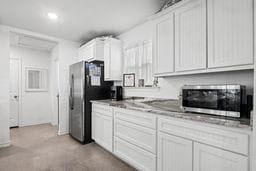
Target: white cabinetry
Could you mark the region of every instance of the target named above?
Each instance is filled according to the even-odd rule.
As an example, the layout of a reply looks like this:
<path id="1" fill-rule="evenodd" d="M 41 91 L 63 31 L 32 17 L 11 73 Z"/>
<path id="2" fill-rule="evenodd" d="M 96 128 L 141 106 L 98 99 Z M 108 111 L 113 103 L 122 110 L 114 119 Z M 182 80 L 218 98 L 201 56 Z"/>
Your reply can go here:
<path id="1" fill-rule="evenodd" d="M 118 157 L 125 161 L 139 170 L 152 171 L 240 171 L 249 171 L 250 167 L 250 138 L 251 132 L 241 129 L 226 128 L 223 126 L 219 126 L 186 120 L 139 111 L 96 104 L 92 104 L 92 138 L 101 146 L 112 152 Z"/>
<path id="2" fill-rule="evenodd" d="M 80 47 L 78 52 L 79 58 L 80 61 L 84 60 L 85 61 L 92 61 L 96 60 L 103 61 L 104 59 L 104 39 L 98 38 L 96 38 L 92 40 L 84 45 Z"/>
<path id="3" fill-rule="evenodd" d="M 206 0 L 192 0 L 194 1 L 189 1 L 183 5 L 174 10 L 175 16 L 175 71 L 184 71 L 200 69 L 205 69 L 206 67 L 207 52 L 206 49 L 206 28 L 207 30 L 206 23 Z"/>
<path id="4" fill-rule="evenodd" d="M 156 169 L 156 156 L 151 153 L 140 148 L 134 145 L 130 144 L 130 143 L 119 138 L 115 137 L 114 140 L 114 154 L 118 156 L 122 159 L 130 164 L 139 170 L 144 171 L 155 171 Z"/>
<path id="5" fill-rule="evenodd" d="M 192 160 L 193 162 L 193 142 L 185 139 L 159 132 L 158 135 L 158 158 L 158 171 L 192 171 L 193 165 Z"/>
<path id="6" fill-rule="evenodd" d="M 155 171 L 156 169 L 156 116 L 148 113 L 131 110 L 123 109 L 115 109 L 114 112 L 114 153 L 121 158 L 135 167 L 140 170 Z"/>
<path id="7" fill-rule="evenodd" d="M 253 0 L 208 0 L 208 64 L 209 68 L 231 66 L 239 65 L 252 64 L 253 62 Z"/>
<path id="8" fill-rule="evenodd" d="M 192 122 L 188 122 L 177 119 L 168 118 L 168 117 L 159 116 L 158 119 L 158 165 L 158 170 L 162 171 L 166 170 L 183 171 L 191 170 L 198 171 L 248 171 L 249 167 L 248 157 L 249 145 L 249 136 L 247 133 L 243 133 L 227 130 L 223 130 L 223 128 L 215 128 L 198 123 L 196 125 Z"/>
<path id="9" fill-rule="evenodd" d="M 113 38 L 108 38 L 104 43 L 104 63 L 105 61 L 104 72 L 105 80 L 109 80 L 107 81 L 113 80 L 111 81 L 118 80 L 122 80 L 122 58 L 121 45 L 121 41 Z"/>
<path id="10" fill-rule="evenodd" d="M 247 157 L 233 153 L 216 148 L 198 143 L 194 143 L 194 170 L 197 171 L 248 171 L 248 157 Z"/>
<path id="11" fill-rule="evenodd" d="M 254 51 L 254 32 L 253 30 L 254 26 L 253 17 L 254 13 L 253 4 L 254 0 L 186 0 L 178 3 L 159 13 L 152 17 L 155 28 L 154 31 L 155 32 L 153 42 L 155 50 L 154 71 L 154 76 L 171 76 L 192 74 L 239 70 L 253 69 Z"/>
<path id="12" fill-rule="evenodd" d="M 157 75 L 169 74 L 174 72 L 174 13 L 170 13 L 156 20 L 156 35 L 155 39 L 156 43 L 155 46 L 156 50 L 155 59 L 155 67 L 154 74 Z"/>
<path id="13" fill-rule="evenodd" d="M 103 147 L 111 152 L 113 151 L 113 122 L 112 109 L 111 109 L 107 106 L 97 105 L 93 105 L 92 116 L 92 139 L 94 139 L 96 143 L 100 144 Z"/>

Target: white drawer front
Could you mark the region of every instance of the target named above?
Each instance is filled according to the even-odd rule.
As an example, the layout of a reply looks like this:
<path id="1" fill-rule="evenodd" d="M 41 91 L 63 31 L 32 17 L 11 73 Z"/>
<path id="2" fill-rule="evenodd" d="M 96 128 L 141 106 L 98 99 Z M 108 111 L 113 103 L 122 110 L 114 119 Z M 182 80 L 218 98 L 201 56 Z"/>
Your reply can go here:
<path id="1" fill-rule="evenodd" d="M 143 126 L 154 129 L 156 129 L 156 116 L 149 113 L 141 112 L 140 111 L 124 109 L 116 108 L 114 111 L 114 117 L 118 119 L 130 122 Z"/>
<path id="2" fill-rule="evenodd" d="M 148 171 L 155 171 L 156 169 L 156 156 L 131 144 L 125 141 L 115 137 L 114 142 L 114 154 L 116 155 L 139 170 Z"/>
<path id="3" fill-rule="evenodd" d="M 104 105 L 96 104 L 92 104 L 92 112 L 98 113 L 101 114 L 112 117 L 113 115 L 112 111 L 112 107 Z"/>
<path id="4" fill-rule="evenodd" d="M 129 142 L 153 153 L 156 154 L 156 130 L 151 129 L 137 125 L 124 121 L 116 119 L 114 125 L 114 135 Z"/>
<path id="5" fill-rule="evenodd" d="M 249 139 L 249 135 L 230 131 L 225 131 L 221 129 L 213 128 L 184 122 L 176 120 L 172 120 L 168 118 L 164 117 L 159 117 L 158 120 L 158 129 L 163 132 L 168 133 L 179 136 L 189 139 L 208 144 L 214 146 L 246 155 L 248 155 Z"/>

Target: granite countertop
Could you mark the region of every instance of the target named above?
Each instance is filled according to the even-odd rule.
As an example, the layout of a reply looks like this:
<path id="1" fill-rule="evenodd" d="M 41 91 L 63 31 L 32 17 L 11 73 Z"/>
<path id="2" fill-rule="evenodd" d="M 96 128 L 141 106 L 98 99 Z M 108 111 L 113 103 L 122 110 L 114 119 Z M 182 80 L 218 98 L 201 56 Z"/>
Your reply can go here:
<path id="1" fill-rule="evenodd" d="M 189 120 L 195 121 L 212 124 L 219 125 L 232 128 L 237 128 L 250 131 L 252 130 L 252 126 L 250 124 L 250 120 L 245 118 L 234 118 L 211 115 L 194 113 L 183 112 L 179 106 L 180 106 L 178 101 L 176 100 L 158 99 L 146 99 L 142 98 L 140 99 L 128 99 L 120 101 L 114 101 L 110 99 L 104 100 L 94 100 L 90 102 L 111 106 L 128 109 L 135 110 L 152 113 L 162 115 Z"/>

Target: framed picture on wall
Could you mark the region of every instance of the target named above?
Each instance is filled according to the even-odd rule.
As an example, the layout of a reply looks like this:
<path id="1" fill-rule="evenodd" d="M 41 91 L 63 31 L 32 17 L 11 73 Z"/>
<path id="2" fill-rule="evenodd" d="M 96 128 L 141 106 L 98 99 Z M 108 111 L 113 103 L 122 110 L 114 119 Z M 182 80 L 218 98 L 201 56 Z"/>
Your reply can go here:
<path id="1" fill-rule="evenodd" d="M 131 73 L 127 74 L 123 74 L 123 86 L 126 87 L 135 87 L 135 73 Z"/>

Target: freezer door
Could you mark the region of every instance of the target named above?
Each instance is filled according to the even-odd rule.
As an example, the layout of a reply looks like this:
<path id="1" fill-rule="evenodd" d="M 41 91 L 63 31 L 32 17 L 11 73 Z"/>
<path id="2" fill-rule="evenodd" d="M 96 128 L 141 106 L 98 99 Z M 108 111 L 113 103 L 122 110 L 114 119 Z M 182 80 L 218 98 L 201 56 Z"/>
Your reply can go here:
<path id="1" fill-rule="evenodd" d="M 84 91 L 85 73 L 84 71 L 85 65 L 84 61 L 79 63 L 77 63 L 70 66 L 70 87 L 69 108 L 69 131 L 71 136 L 81 142 L 85 141 L 84 140 Z"/>

